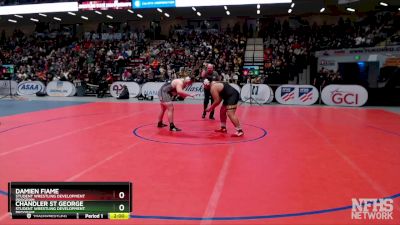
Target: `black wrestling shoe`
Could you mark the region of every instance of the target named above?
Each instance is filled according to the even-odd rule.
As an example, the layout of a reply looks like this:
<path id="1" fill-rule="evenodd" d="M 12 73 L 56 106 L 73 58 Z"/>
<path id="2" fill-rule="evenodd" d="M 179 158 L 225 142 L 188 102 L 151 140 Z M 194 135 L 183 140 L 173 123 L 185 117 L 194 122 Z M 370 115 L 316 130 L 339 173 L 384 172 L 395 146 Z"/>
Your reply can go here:
<path id="1" fill-rule="evenodd" d="M 211 120 L 215 120 L 214 116 L 210 116 L 209 119 Z"/>
<path id="2" fill-rule="evenodd" d="M 172 131 L 177 132 L 182 131 L 182 130 L 176 127 L 170 127 L 170 131 Z"/>
<path id="3" fill-rule="evenodd" d="M 206 112 L 203 112 L 202 116 L 203 120 L 206 116 Z"/>
<path id="4" fill-rule="evenodd" d="M 158 123 L 157 127 L 160 128 L 162 128 L 168 126 L 168 125 L 161 123 L 163 122 L 158 122 Z"/>
<path id="5" fill-rule="evenodd" d="M 172 123 L 170 123 L 170 131 L 176 131 L 174 132 L 182 131 L 182 130 L 178 128 Z"/>

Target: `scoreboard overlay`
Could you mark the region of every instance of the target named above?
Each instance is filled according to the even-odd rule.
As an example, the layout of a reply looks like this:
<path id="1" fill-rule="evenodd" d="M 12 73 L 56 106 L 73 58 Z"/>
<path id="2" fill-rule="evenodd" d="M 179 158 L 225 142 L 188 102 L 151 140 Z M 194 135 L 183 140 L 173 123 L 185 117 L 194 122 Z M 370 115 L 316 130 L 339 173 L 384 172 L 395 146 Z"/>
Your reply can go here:
<path id="1" fill-rule="evenodd" d="M 13 219 L 129 219 L 129 216 L 132 211 L 132 183 L 128 182 L 10 182 L 8 186 L 8 210 Z"/>

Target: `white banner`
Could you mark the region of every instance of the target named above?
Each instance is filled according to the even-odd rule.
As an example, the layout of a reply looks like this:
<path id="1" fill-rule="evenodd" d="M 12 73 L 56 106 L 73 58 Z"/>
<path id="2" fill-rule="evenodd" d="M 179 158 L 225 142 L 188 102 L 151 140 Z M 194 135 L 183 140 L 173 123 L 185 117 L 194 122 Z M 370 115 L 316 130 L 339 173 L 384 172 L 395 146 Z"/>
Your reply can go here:
<path id="1" fill-rule="evenodd" d="M 15 95 L 17 92 L 17 87 L 18 85 L 16 81 L 4 80 L 0 80 L 0 95 L 10 95 L 10 85 L 11 87 L 11 95 Z"/>
<path id="2" fill-rule="evenodd" d="M 153 96 L 153 98 L 158 99 L 158 92 L 160 89 L 165 83 L 166 82 L 149 82 L 142 85 L 141 90 L 142 95 Z"/>
<path id="3" fill-rule="evenodd" d="M 130 98 L 132 98 L 137 97 L 140 93 L 141 89 L 139 85 L 135 82 L 122 82 L 118 81 L 113 83 L 112 84 L 110 87 L 110 94 L 115 98 L 119 96 L 123 89 L 123 86 L 126 85 L 128 89 Z"/>
<path id="4" fill-rule="evenodd" d="M 48 96 L 63 97 L 67 97 L 75 95 L 76 91 L 76 89 L 74 85 L 70 82 L 64 81 L 51 81 L 46 87 L 46 92 Z"/>
<path id="5" fill-rule="evenodd" d="M 251 84 L 247 84 L 243 86 L 240 95 L 241 93 L 241 99 L 245 102 L 251 101 L 250 100 L 250 90 L 251 92 L 251 97 L 259 103 L 261 104 L 265 104 L 266 103 L 270 100 L 271 96 L 271 89 L 268 85 L 264 84 L 255 84 L 249 85 Z M 251 90 L 250 88 L 251 85 Z"/>
<path id="6" fill-rule="evenodd" d="M 241 92 L 241 88 L 236 84 L 234 83 L 230 83 L 230 84 L 234 89 L 238 91 L 239 94 Z"/>
<path id="7" fill-rule="evenodd" d="M 321 94 L 322 100 L 326 105 L 337 106 L 350 106 L 355 107 L 364 105 L 368 99 L 368 94 L 367 90 L 363 87 L 358 85 L 328 85 L 323 89 Z"/>
<path id="8" fill-rule="evenodd" d="M 204 99 L 204 90 L 203 83 L 199 82 L 196 82 L 191 85 L 185 88 L 184 91 L 191 94 L 195 94 L 194 99 Z"/>
<path id="9" fill-rule="evenodd" d="M 158 92 L 161 87 L 166 83 L 164 82 L 149 82 L 142 85 L 141 90 L 142 95 L 152 96 L 157 99 L 158 99 Z M 203 83 L 199 82 L 196 82 L 192 84 L 192 85 L 185 88 L 185 92 L 186 92 L 197 95 L 193 98 L 195 99 L 204 99 L 204 88 Z M 229 84 L 240 93 L 241 89 L 237 84 L 231 83 Z"/>
<path id="10" fill-rule="evenodd" d="M 270 96 L 266 103 L 270 104 L 273 100 L 274 98 L 274 93 L 271 87 L 270 90 Z"/>
<path id="11" fill-rule="evenodd" d="M 20 95 L 33 95 L 39 92 L 43 92 L 45 90 L 45 86 L 42 82 L 38 81 L 24 81 L 19 83 L 17 89 L 17 93 Z"/>
<path id="12" fill-rule="evenodd" d="M 316 87 L 309 85 L 283 85 L 279 87 L 278 87 L 275 93 L 275 97 L 277 101 L 281 104 L 292 105 L 311 105 L 316 103 L 319 97 L 319 93 Z"/>

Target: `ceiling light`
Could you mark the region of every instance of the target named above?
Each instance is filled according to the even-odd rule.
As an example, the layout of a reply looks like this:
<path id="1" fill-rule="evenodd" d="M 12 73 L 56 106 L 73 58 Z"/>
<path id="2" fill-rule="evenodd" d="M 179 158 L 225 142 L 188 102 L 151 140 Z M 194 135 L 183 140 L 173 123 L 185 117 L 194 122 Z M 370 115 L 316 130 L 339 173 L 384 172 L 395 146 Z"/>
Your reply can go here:
<path id="1" fill-rule="evenodd" d="M 127 10 L 128 12 L 133 14 L 134 12 L 131 10 L 129 9 Z"/>
<path id="2" fill-rule="evenodd" d="M 88 20 L 88 17 L 85 16 L 81 16 L 82 19 Z"/>
<path id="3" fill-rule="evenodd" d="M 201 16 L 201 13 L 199 12 L 196 13 L 198 14 L 196 15 Z"/>
<path id="4" fill-rule="evenodd" d="M 325 10 L 325 8 L 321 8 L 320 13 L 324 12 Z"/>
<path id="5" fill-rule="evenodd" d="M 47 17 L 47 15 L 45 14 L 39 13 L 39 15 L 43 17 Z"/>
<path id="6" fill-rule="evenodd" d="M 292 9 L 295 5 L 295 3 L 292 3 L 291 6 Z"/>
<path id="7" fill-rule="evenodd" d="M 384 6 L 388 6 L 388 4 L 384 2 L 380 2 L 380 5 Z"/>
<path id="8" fill-rule="evenodd" d="M 167 17 L 169 17 L 171 16 L 167 13 L 165 13 L 163 14 Z"/>
<path id="9" fill-rule="evenodd" d="M 31 21 L 35 22 L 39 22 L 39 20 L 38 19 L 30 18 Z"/>
<path id="10" fill-rule="evenodd" d="M 140 14 L 137 14 L 137 17 L 142 18 L 144 17 Z"/>
<path id="11" fill-rule="evenodd" d="M 17 23 L 17 21 L 12 19 L 8 19 L 8 21 L 13 23 Z"/>
<path id="12" fill-rule="evenodd" d="M 157 11 L 161 13 L 163 12 L 162 9 L 158 8 L 157 7 Z"/>
<path id="13" fill-rule="evenodd" d="M 55 17 L 52 18 L 55 20 L 61 21 L 61 18 Z"/>
<path id="14" fill-rule="evenodd" d="M 110 19 L 113 19 L 113 17 L 109 15 L 105 16 Z"/>
<path id="15" fill-rule="evenodd" d="M 257 4 L 257 9 L 260 9 L 260 4 Z"/>
<path id="16" fill-rule="evenodd" d="M 355 9 L 351 8 L 347 8 L 346 10 L 351 12 L 355 12 Z"/>
<path id="17" fill-rule="evenodd" d="M 72 12 L 68 12 L 69 15 L 76 16 L 76 14 Z"/>
<path id="18" fill-rule="evenodd" d="M 257 14 L 259 15 L 260 14 L 260 10 L 257 10 Z"/>
<path id="19" fill-rule="evenodd" d="M 225 12 L 227 13 L 225 14 L 230 15 L 230 12 L 228 11 Z"/>
<path id="20" fill-rule="evenodd" d="M 93 11 L 97 14 L 101 15 L 103 14 L 99 11 Z"/>
<path id="21" fill-rule="evenodd" d="M 13 15 L 18 18 L 23 18 L 23 16 L 19 15 Z"/>
<path id="22" fill-rule="evenodd" d="M 292 10 L 291 7 L 288 11 L 289 15 L 292 11 Z"/>
<path id="23" fill-rule="evenodd" d="M 193 9 L 191 10 L 196 11 L 196 8 L 194 7 L 191 8 Z"/>

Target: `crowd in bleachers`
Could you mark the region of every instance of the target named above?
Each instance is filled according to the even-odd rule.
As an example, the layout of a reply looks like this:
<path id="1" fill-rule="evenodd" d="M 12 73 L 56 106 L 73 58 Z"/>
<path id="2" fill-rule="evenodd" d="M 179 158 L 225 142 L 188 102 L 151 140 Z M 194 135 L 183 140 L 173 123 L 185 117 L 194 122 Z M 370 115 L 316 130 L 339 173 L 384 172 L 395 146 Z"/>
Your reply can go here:
<path id="1" fill-rule="evenodd" d="M 177 30 L 171 34 L 167 40 L 150 43 L 146 38 L 144 32 L 136 32 L 126 33 L 116 40 L 101 40 L 101 35 L 97 33 L 92 33 L 80 39 L 62 34 L 54 35 L 50 38 L 36 35 L 27 36 L 17 29 L 11 37 L 6 38 L 4 32 L 0 40 L 0 64 L 15 64 L 15 80 L 40 80 L 44 82 L 55 80 L 83 80 L 95 85 L 104 80 L 117 80 L 135 81 L 141 83 L 149 81 L 163 81 L 185 75 L 191 75 L 199 77 L 206 63 L 212 63 L 221 76 L 227 80 L 239 77 L 233 73 L 238 73 L 243 63 L 242 59 L 244 50 L 245 39 L 238 34 L 228 34 L 213 30 L 211 31 Z"/>
<path id="2" fill-rule="evenodd" d="M 126 59 L 138 55 L 145 50 L 145 38 L 143 32 L 132 33 L 121 40 L 102 40 L 80 39 L 60 33 L 50 37 L 33 35 L 29 36 L 25 35 L 17 29 L 12 36 L 6 38 L 3 32 L 0 38 L 0 64 L 15 64 L 15 80 L 40 80 L 44 82 L 55 80 L 85 80 L 91 83 L 97 84 L 98 82 L 119 72 L 125 67 Z"/>
<path id="3" fill-rule="evenodd" d="M 324 24 L 318 27 L 315 23 L 311 25 L 306 21 L 299 20 L 300 25 L 296 27 L 291 27 L 288 21 L 281 22 L 277 21 L 262 29 L 260 32 L 264 39 L 264 48 L 265 70 L 268 78 L 267 82 L 284 83 L 295 76 L 304 69 L 305 66 L 310 64 L 310 58 L 315 51 L 330 49 L 341 49 L 346 48 L 369 47 L 374 46 L 392 36 L 397 31 L 400 26 L 399 16 L 394 13 L 388 12 L 380 12 L 372 14 L 357 22 L 353 22 L 348 19 L 344 20 L 340 18 L 337 24 L 331 25 Z M 391 38 L 395 39 L 396 35 Z"/>

